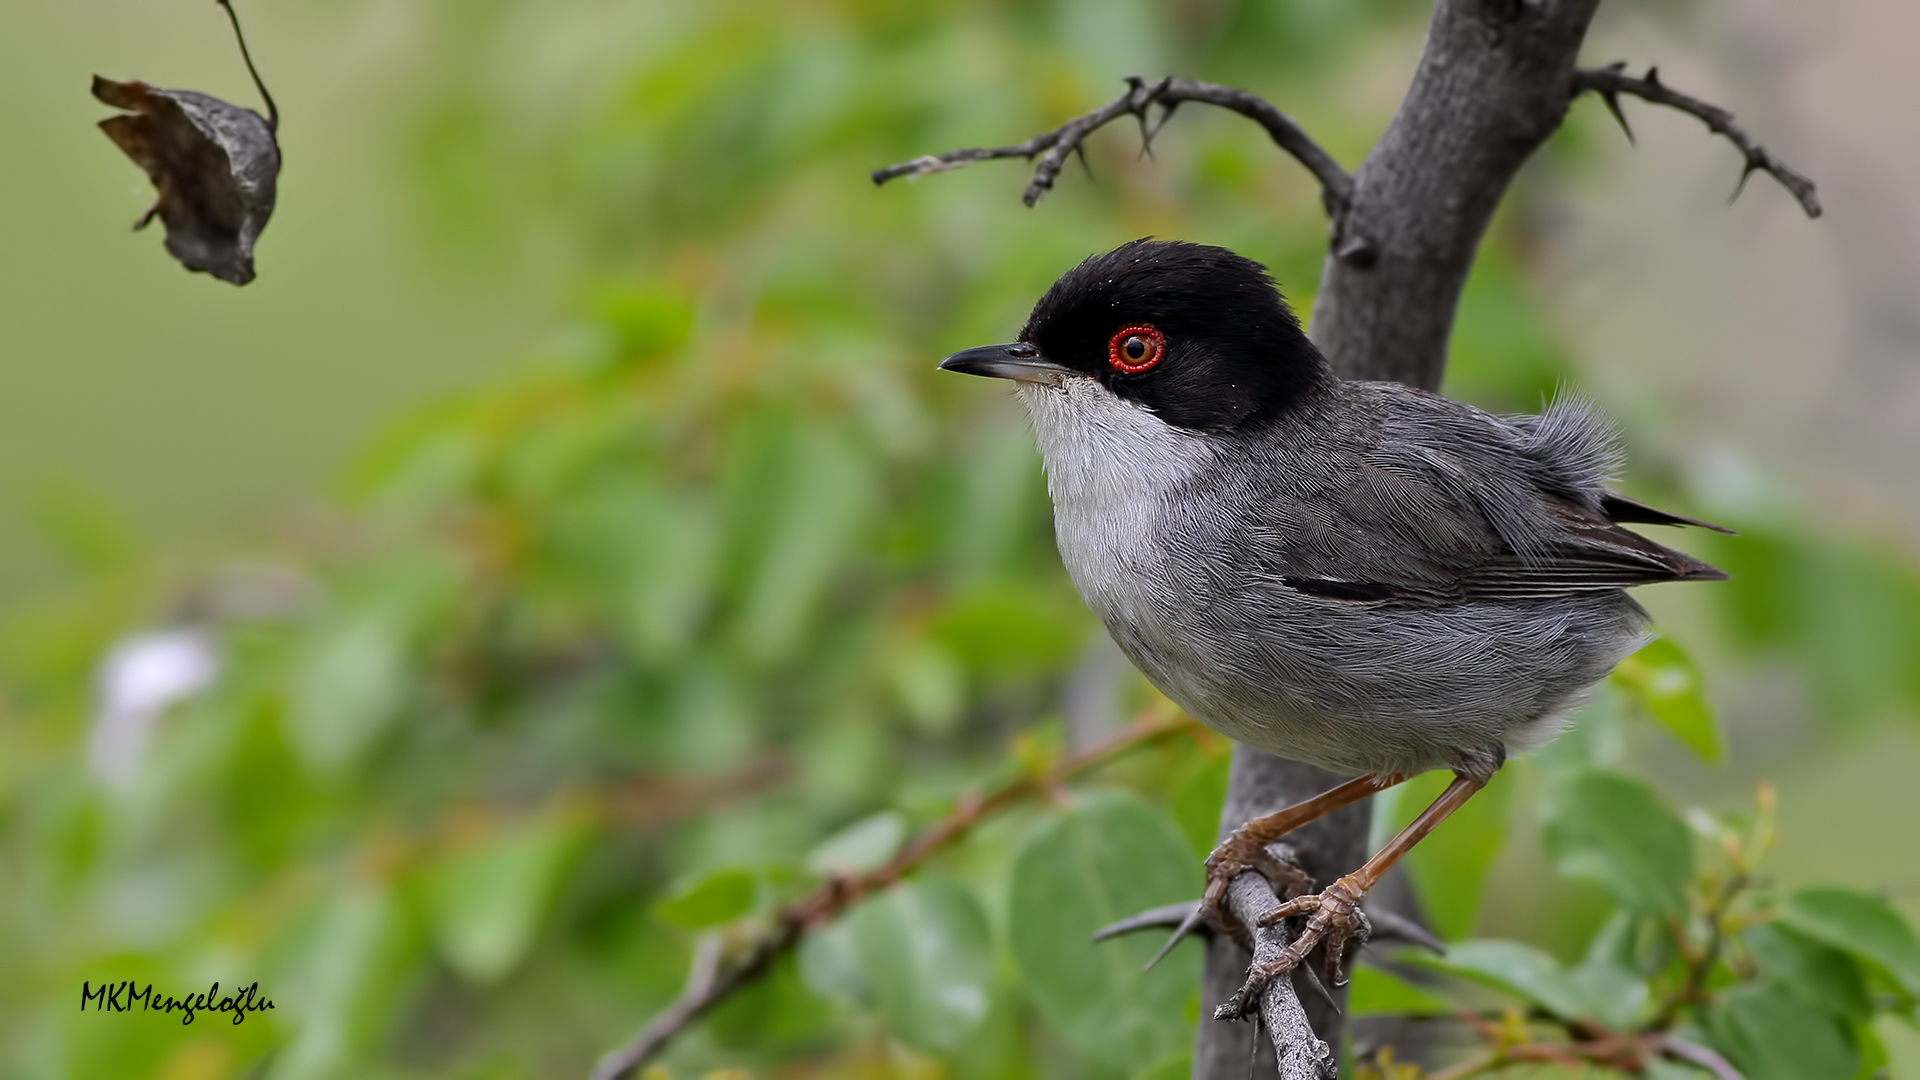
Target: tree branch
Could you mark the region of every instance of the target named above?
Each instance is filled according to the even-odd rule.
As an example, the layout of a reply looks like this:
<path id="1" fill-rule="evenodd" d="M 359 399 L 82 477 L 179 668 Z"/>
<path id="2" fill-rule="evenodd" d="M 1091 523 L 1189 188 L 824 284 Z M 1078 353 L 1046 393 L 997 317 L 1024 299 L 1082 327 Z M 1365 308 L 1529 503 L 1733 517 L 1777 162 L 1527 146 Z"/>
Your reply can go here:
<path id="1" fill-rule="evenodd" d="M 1780 160 L 1736 124 L 1732 112 L 1670 89 L 1659 80 L 1657 68 L 1650 67 L 1642 79 L 1626 74 L 1624 61 L 1601 68 L 1576 70 L 1573 86 L 1573 97 L 1590 91 L 1599 95 L 1630 140 L 1634 138 L 1617 99 L 1623 93 L 1676 109 L 1702 120 L 1712 132 L 1726 137 L 1742 152 L 1746 163 L 1732 198 L 1737 199 L 1748 179 L 1755 171 L 1767 173 L 1796 198 L 1809 218 L 1819 218 L 1823 212 L 1812 181 Z"/>
<path id="2" fill-rule="evenodd" d="M 718 937 L 703 941 L 696 954 L 687 986 L 679 998 L 648 1022 L 628 1043 L 602 1057 L 592 1074 L 592 1080 L 623 1080 L 658 1053 L 673 1037 L 727 996 L 764 973 L 779 956 L 797 944 L 807 930 L 834 920 L 862 899 L 897 882 L 936 853 L 962 839 L 986 818 L 1032 795 L 1044 792 L 1129 752 L 1196 729 L 1195 722 L 1182 715 L 1170 721 L 1155 721 L 1144 715 L 1114 739 L 1060 760 L 1044 771 L 1029 771 L 983 796 L 968 797 L 932 827 L 917 836 L 883 865 L 867 872 L 830 878 L 806 896 L 782 908 L 767 927 L 747 940 L 730 963 L 723 959 Z"/>
<path id="3" fill-rule="evenodd" d="M 1256 1012 L 1272 1041 L 1281 1080 L 1332 1080 L 1337 1074 L 1336 1058 L 1326 1042 L 1316 1035 L 1294 986 L 1295 979 L 1316 979 L 1304 964 L 1294 977 L 1268 980 L 1255 1003 L 1232 1000 L 1216 1009 L 1215 1019 L 1233 1019 Z M 1223 907 L 1241 926 L 1254 927 L 1253 966 L 1268 964 L 1290 944 L 1291 936 L 1284 922 L 1270 927 L 1259 926 L 1261 918 L 1281 905 L 1270 886 L 1258 873 L 1245 872 L 1233 879 Z M 1275 844 L 1269 849 L 1282 858 L 1290 857 L 1283 845 Z"/>
<path id="4" fill-rule="evenodd" d="M 1100 108 L 1018 144 L 993 148 L 963 148 L 875 170 L 871 175 L 875 183 L 949 170 L 977 161 L 1016 157 L 1040 160 L 1022 199 L 1030 207 L 1051 187 L 1069 155 L 1083 151 L 1084 140 L 1095 131 L 1122 116 L 1133 115 L 1140 124 L 1143 142 L 1147 146 L 1181 102 L 1204 102 L 1237 112 L 1264 126 L 1275 143 L 1306 167 L 1321 182 L 1323 206 L 1337 222 L 1351 196 L 1354 179 L 1290 117 L 1263 99 L 1247 91 L 1169 76 L 1149 85 L 1136 75 L 1127 77 L 1128 91 Z M 1149 125 L 1149 109 L 1156 104 L 1162 107 L 1159 123 Z"/>

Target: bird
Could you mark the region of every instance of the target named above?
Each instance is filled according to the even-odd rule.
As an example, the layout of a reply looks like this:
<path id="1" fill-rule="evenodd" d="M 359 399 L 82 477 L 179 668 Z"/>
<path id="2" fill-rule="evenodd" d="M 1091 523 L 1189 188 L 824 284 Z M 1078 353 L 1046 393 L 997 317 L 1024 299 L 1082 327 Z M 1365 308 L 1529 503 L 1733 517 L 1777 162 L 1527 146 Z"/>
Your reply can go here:
<path id="1" fill-rule="evenodd" d="M 1306 915 L 1305 926 L 1274 962 L 1251 971 L 1236 1001 L 1254 1000 L 1265 981 L 1300 965 L 1323 940 L 1327 975 L 1338 983 L 1345 950 L 1368 932 L 1360 900 L 1400 858 L 1491 779 L 1509 755 L 1551 740 L 1592 687 L 1651 637 L 1649 615 L 1624 589 L 1657 582 L 1725 580 L 1724 571 L 1623 528 L 1625 523 L 1724 528 L 1638 503 L 1611 488 L 1623 460 L 1617 435 L 1594 407 L 1560 394 L 1537 415 L 1500 416 L 1409 385 L 1337 378 L 1262 264 L 1221 247 L 1144 238 L 1091 257 L 1063 274 L 1040 298 L 1015 342 L 954 352 L 940 369 L 1009 380 L 1030 417 L 1053 508 L 1057 549 L 1075 588 L 1134 666 L 1168 698 L 1206 726 L 1260 750 L 1354 777 L 1319 796 L 1239 826 L 1206 859 L 1206 885 L 1194 916 L 1225 925 L 1220 905 L 1229 881 L 1245 869 L 1262 873 L 1287 898 L 1263 922 Z M 1452 770 L 1455 778 L 1434 803 L 1361 867 L 1312 894 L 1303 872 L 1268 853 L 1267 845 L 1306 823 L 1432 768 Z"/>

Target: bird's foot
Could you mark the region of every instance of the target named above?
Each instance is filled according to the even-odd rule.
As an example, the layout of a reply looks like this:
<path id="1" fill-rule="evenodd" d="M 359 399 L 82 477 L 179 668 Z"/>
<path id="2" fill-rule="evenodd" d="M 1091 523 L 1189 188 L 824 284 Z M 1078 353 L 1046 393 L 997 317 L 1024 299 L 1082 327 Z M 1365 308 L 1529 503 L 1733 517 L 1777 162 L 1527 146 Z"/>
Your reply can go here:
<path id="1" fill-rule="evenodd" d="M 1200 903 L 1200 913 L 1211 925 L 1230 933 L 1240 933 L 1239 926 L 1225 915 L 1223 904 L 1230 882 L 1241 873 L 1250 870 L 1260 874 L 1283 900 L 1296 897 L 1311 888 L 1312 881 L 1304 871 L 1272 853 L 1267 847 L 1268 839 L 1252 832 L 1249 826 L 1242 826 L 1216 847 L 1205 862 L 1206 882 Z"/>
<path id="2" fill-rule="evenodd" d="M 1311 887 L 1311 880 L 1305 872 L 1268 850 L 1267 841 L 1252 831 L 1250 823 L 1237 830 L 1215 848 L 1205 863 L 1207 879 L 1203 895 L 1180 922 L 1169 939 L 1145 966 L 1150 970 L 1183 939 L 1204 925 L 1216 931 L 1225 933 L 1251 948 L 1247 929 L 1225 914 L 1223 903 L 1228 885 L 1242 872 L 1251 870 L 1262 875 L 1280 898 L 1296 897 Z"/>
<path id="3" fill-rule="evenodd" d="M 1270 926 L 1292 916 L 1310 915 L 1305 925 L 1287 947 L 1271 961 L 1253 966 L 1241 988 L 1215 1015 L 1227 1018 L 1243 1016 L 1256 1007 L 1261 992 L 1272 979 L 1290 972 L 1302 964 L 1315 947 L 1324 943 L 1326 982 L 1338 988 L 1348 982 L 1343 967 L 1349 945 L 1365 944 L 1372 927 L 1359 902 L 1367 889 L 1353 874 L 1339 879 L 1320 893 L 1293 897 L 1259 919 L 1259 926 Z"/>

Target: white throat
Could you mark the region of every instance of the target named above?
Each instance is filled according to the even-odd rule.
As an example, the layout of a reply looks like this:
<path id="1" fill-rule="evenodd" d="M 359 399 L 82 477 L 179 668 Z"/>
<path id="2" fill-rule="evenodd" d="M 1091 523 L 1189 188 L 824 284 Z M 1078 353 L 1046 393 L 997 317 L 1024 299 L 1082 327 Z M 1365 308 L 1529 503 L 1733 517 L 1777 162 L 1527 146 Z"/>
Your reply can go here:
<path id="1" fill-rule="evenodd" d="M 1158 576 L 1165 556 L 1163 533 L 1171 503 L 1182 483 L 1206 466 L 1215 453 L 1202 436 L 1168 425 L 1145 406 L 1120 398 L 1089 377 L 1068 377 L 1056 385 L 1018 384 L 1017 395 L 1031 415 L 1054 509 L 1056 539 L 1063 560 L 1082 598 L 1113 627 L 1115 616 L 1126 622 L 1138 616 L 1144 577 Z"/>

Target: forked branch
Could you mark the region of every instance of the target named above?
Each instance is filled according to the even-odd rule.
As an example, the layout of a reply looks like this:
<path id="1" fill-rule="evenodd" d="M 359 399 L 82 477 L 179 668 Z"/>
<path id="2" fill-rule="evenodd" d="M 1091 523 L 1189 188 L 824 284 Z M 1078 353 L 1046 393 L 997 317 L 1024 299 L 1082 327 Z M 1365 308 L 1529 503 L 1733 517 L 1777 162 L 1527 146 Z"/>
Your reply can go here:
<path id="1" fill-rule="evenodd" d="M 1084 140 L 1095 131 L 1123 116 L 1135 116 L 1147 146 L 1179 105 L 1189 101 L 1207 103 L 1238 112 L 1263 126 L 1277 145 L 1311 171 L 1321 184 L 1322 200 L 1331 218 L 1338 219 L 1351 199 L 1354 179 L 1290 117 L 1262 98 L 1248 91 L 1169 76 L 1151 84 L 1131 75 L 1127 78 L 1128 91 L 1099 108 L 1019 144 L 990 148 L 963 148 L 875 170 L 871 175 L 876 185 L 900 177 L 912 177 L 957 168 L 973 162 L 1016 157 L 1039 160 L 1022 200 L 1031 207 L 1052 185 L 1070 155 L 1084 152 Z M 1150 110 L 1157 105 L 1162 109 L 1157 122 L 1150 122 Z"/>
<path id="2" fill-rule="evenodd" d="M 1673 90 L 1659 80 L 1657 68 L 1650 67 L 1643 78 L 1627 75 L 1624 61 L 1601 68 L 1576 70 L 1572 92 L 1575 97 L 1590 91 L 1598 94 L 1631 141 L 1633 136 L 1618 102 L 1620 94 L 1629 94 L 1654 103 L 1672 107 L 1700 119 L 1713 132 L 1729 139 L 1744 155 L 1745 165 L 1733 197 L 1737 199 L 1753 172 L 1766 172 L 1793 195 L 1810 218 L 1819 218 L 1823 212 L 1813 182 L 1771 153 L 1735 122 L 1732 112 Z"/>

